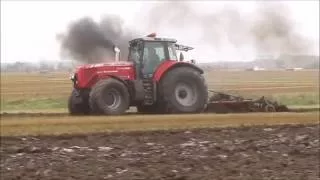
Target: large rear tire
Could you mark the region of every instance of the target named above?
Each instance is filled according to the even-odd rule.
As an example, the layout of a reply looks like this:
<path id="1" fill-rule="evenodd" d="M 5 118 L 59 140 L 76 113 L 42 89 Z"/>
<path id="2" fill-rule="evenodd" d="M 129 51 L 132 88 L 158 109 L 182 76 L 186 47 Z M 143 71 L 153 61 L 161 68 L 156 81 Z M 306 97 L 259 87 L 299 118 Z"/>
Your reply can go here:
<path id="1" fill-rule="evenodd" d="M 179 67 L 169 71 L 163 78 L 160 83 L 160 93 L 161 91 L 160 99 L 163 99 L 163 103 L 166 107 L 163 108 L 168 112 L 166 113 L 198 113 L 203 112 L 208 100 L 208 89 L 204 77 L 196 70 L 192 68 L 188 67 Z"/>
<path id="2" fill-rule="evenodd" d="M 80 115 L 89 114 L 90 112 L 90 108 L 87 99 L 86 99 L 79 94 L 78 93 L 76 89 L 73 89 L 71 94 L 68 100 L 68 106 L 69 114 L 72 115 Z"/>
<path id="3" fill-rule="evenodd" d="M 90 107 L 92 112 L 97 113 L 101 113 L 107 115 L 119 115 L 125 113 L 125 112 L 128 108 L 130 103 L 129 94 L 128 90 L 124 83 L 123 83 L 118 80 L 111 78 L 107 78 L 109 79 L 102 80 L 97 83 L 96 84 L 92 89 L 90 93 L 89 101 Z"/>

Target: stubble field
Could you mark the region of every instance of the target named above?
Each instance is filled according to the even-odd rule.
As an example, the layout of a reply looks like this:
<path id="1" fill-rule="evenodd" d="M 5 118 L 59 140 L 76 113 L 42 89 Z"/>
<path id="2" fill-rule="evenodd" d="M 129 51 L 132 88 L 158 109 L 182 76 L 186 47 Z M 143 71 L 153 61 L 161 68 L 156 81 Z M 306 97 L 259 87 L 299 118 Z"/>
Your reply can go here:
<path id="1" fill-rule="evenodd" d="M 153 116 L 129 115 L 118 117 L 91 116 L 83 117 L 71 117 L 67 115 L 66 102 L 72 87 L 68 73 L 42 74 L 1 74 L 1 112 L 10 113 L 1 115 L 1 168 L 0 173 L 1 179 L 135 179 L 161 180 L 166 179 L 184 180 L 199 179 L 203 180 L 216 179 L 319 179 L 319 162 L 317 157 L 319 150 L 319 112 L 297 113 L 274 113 L 236 114 L 173 115 Z M 263 95 L 279 101 L 292 107 L 319 107 L 319 71 L 215 71 L 206 73 L 206 78 L 210 89 L 241 95 L 250 98 L 259 97 Z M 30 112 L 42 112 L 43 114 L 30 114 Z"/>

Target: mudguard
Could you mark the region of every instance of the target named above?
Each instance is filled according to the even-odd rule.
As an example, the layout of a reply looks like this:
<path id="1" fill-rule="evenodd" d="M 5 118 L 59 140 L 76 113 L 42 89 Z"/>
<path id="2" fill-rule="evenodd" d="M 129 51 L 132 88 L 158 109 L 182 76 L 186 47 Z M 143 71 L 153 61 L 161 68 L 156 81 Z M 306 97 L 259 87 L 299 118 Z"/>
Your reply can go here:
<path id="1" fill-rule="evenodd" d="M 153 76 L 153 80 L 156 82 L 159 82 L 164 75 L 170 70 L 177 67 L 189 67 L 194 69 L 200 73 L 201 74 L 205 73 L 204 72 L 202 69 L 195 65 L 187 62 L 183 62 L 171 60 L 168 60 L 159 65 L 159 66 L 156 70 Z"/>

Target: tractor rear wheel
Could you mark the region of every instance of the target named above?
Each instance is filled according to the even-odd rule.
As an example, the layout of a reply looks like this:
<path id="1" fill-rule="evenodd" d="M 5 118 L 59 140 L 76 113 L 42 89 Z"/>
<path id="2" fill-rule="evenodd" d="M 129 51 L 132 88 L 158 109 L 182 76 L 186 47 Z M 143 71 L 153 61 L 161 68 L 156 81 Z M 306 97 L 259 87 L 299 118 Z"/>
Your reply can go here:
<path id="1" fill-rule="evenodd" d="M 166 111 L 170 111 L 167 113 L 198 113 L 203 112 L 208 100 L 208 92 L 206 83 L 204 77 L 196 70 L 192 68 L 188 67 L 179 67 L 169 71 L 161 81 L 160 86 L 161 97 L 163 97 L 164 102 Z"/>
<path id="2" fill-rule="evenodd" d="M 71 94 L 68 100 L 68 109 L 70 114 L 73 115 L 89 114 L 90 110 L 89 104 L 88 103 L 86 99 L 79 94 L 78 93 L 76 89 L 73 89 Z"/>
<path id="3" fill-rule="evenodd" d="M 109 79 L 102 80 L 97 83 L 92 89 L 90 93 L 89 101 L 90 107 L 93 112 L 106 114 L 107 115 L 119 115 L 125 113 L 125 112 L 129 106 L 130 101 L 129 97 L 129 93 L 127 88 L 124 83 L 123 83 L 118 80 L 111 78 L 107 78 Z"/>

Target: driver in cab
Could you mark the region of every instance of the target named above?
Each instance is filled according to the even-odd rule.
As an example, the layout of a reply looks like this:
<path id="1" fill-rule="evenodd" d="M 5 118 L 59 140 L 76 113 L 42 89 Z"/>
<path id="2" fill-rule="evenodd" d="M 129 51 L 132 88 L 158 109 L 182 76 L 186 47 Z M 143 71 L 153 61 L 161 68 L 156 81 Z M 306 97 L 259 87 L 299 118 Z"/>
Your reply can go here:
<path id="1" fill-rule="evenodd" d="M 161 62 L 159 57 L 156 52 L 154 48 L 147 48 L 147 50 L 148 52 L 146 57 L 144 58 L 146 59 L 145 66 L 144 70 L 146 74 L 150 74 L 154 73 L 154 72 L 156 68 Z"/>

